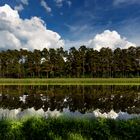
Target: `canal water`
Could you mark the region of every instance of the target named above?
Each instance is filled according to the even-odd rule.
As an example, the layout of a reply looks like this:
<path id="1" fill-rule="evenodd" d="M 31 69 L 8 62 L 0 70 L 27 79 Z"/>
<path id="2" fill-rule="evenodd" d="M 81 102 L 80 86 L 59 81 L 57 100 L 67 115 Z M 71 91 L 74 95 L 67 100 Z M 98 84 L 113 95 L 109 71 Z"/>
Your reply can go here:
<path id="1" fill-rule="evenodd" d="M 140 117 L 140 86 L 114 86 L 116 85 L 108 86 L 97 86 L 93 85 L 83 86 L 77 85 L 73 86 L 69 85 L 65 86 L 58 85 L 54 85 L 40 86 L 42 85 L 34 86 L 33 85 L 27 86 L 21 86 L 0 86 L 0 119 L 7 118 L 21 118 L 25 116 L 33 116 L 37 115 L 46 117 L 50 116 L 54 116 L 56 117 L 62 115 L 70 116 L 75 117 L 101 117 L 117 119 L 118 118 L 123 119 L 127 119 L 135 117 Z"/>

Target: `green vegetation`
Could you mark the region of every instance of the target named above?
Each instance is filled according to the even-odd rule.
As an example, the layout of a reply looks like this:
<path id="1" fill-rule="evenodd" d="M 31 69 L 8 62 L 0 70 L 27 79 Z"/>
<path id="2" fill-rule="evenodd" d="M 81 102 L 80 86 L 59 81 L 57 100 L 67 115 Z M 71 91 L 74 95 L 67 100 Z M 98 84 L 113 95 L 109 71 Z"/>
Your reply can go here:
<path id="1" fill-rule="evenodd" d="M 30 118 L 23 120 L 1 120 L 0 123 L 0 139 L 3 140 L 15 140 L 13 139 L 20 140 L 90 140 L 94 139 L 115 140 L 133 140 L 131 139 L 139 140 L 140 138 L 140 120 L 138 119 L 134 119 L 125 121 L 120 120 L 100 119 L 91 119 L 67 118 L 62 117 L 58 118 L 51 118 L 47 119 L 41 118 Z"/>
<path id="2" fill-rule="evenodd" d="M 43 79 L 45 78 L 41 79 L 37 78 L 27 79 L 29 78 L 24 79 L 20 79 L 0 78 L 0 85 L 140 85 L 140 78 L 53 78 Z"/>
<path id="3" fill-rule="evenodd" d="M 33 52 L 25 50 L 14 50 L 0 51 L 0 78 L 68 78 L 123 78 L 136 78 L 140 77 L 140 47 L 131 47 L 127 49 L 122 49 L 118 48 L 112 51 L 110 48 L 103 48 L 99 51 L 95 50 L 92 48 L 86 48 L 86 46 L 82 46 L 78 49 L 72 48 L 68 51 L 64 51 L 63 48 L 53 49 L 48 49 L 48 50 L 44 48 L 42 51 L 38 50 L 34 50 Z"/>

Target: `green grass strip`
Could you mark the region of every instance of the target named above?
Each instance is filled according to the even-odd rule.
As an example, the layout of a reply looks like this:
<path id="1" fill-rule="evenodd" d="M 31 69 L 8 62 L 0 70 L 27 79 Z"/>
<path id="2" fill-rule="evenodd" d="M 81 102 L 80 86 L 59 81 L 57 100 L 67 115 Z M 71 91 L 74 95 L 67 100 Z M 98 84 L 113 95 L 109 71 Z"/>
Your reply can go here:
<path id="1" fill-rule="evenodd" d="M 5 78 L 0 78 L 0 85 L 140 85 L 140 78 L 47 78 L 49 79 L 41 78 L 43 79 L 39 78 L 29 78 L 21 79 Z"/>

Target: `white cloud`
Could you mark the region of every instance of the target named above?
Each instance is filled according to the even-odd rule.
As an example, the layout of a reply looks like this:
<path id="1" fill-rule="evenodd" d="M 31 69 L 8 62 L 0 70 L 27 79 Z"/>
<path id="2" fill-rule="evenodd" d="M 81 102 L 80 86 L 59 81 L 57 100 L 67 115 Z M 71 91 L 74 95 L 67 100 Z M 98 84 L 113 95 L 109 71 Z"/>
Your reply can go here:
<path id="1" fill-rule="evenodd" d="M 65 47 L 66 45 L 65 49 L 67 50 L 72 47 L 79 48 L 79 47 L 84 45 L 87 46 L 88 45 L 88 41 L 86 40 L 80 40 L 76 41 L 70 40 L 65 40 Z"/>
<path id="2" fill-rule="evenodd" d="M 22 4 L 18 4 L 20 5 L 14 7 L 14 9 L 18 11 L 22 11 L 24 8 Z"/>
<path id="3" fill-rule="evenodd" d="M 5 4 L 4 6 L 0 7 L 0 19 L 4 19 L 1 21 L 7 20 L 5 19 L 10 20 L 11 17 L 12 21 L 14 17 L 16 19 L 17 18 L 18 20 L 19 16 L 19 15 L 17 11 L 12 9 L 9 5 Z"/>
<path id="4" fill-rule="evenodd" d="M 54 0 L 56 4 L 57 7 L 61 8 L 65 2 L 70 8 L 72 4 L 73 3 L 69 0 Z"/>
<path id="5" fill-rule="evenodd" d="M 47 13 L 50 13 L 52 10 L 44 0 L 41 0 L 41 6 L 44 7 Z"/>
<path id="6" fill-rule="evenodd" d="M 126 38 L 119 36 L 121 35 L 117 33 L 119 32 L 114 31 L 106 30 L 102 33 L 101 34 L 97 34 L 94 38 L 90 40 L 88 44 L 90 44 L 87 46 L 92 47 L 97 50 L 99 50 L 103 47 L 108 47 L 112 49 L 119 48 L 117 47 L 122 48 L 127 48 L 131 46 L 135 46 L 137 45 L 128 41 L 127 40 Z"/>
<path id="7" fill-rule="evenodd" d="M 1 7 L 0 8 L 0 48 L 5 49 L 15 49 L 26 48 L 30 50 L 36 49 L 40 49 L 41 51 L 44 47 L 49 48 L 54 48 L 63 47 L 64 45 L 64 41 L 62 40 L 61 39 L 60 35 L 57 33 L 47 29 L 44 23 L 41 19 L 37 17 L 33 17 L 30 19 L 21 19 L 17 11 L 12 9 L 11 8 L 9 5 L 5 5 Z"/>
<path id="8" fill-rule="evenodd" d="M 55 0 L 57 7 L 62 7 L 63 5 L 63 1 L 65 0 Z"/>
<path id="9" fill-rule="evenodd" d="M 24 5 L 28 5 L 28 3 L 29 5 L 28 0 L 21 0 L 21 1 Z"/>
<path id="10" fill-rule="evenodd" d="M 71 7 L 72 3 L 71 1 L 67 1 L 68 6 Z"/>
<path id="11" fill-rule="evenodd" d="M 7 48 L 14 49 L 20 49 L 17 47 L 21 46 L 20 42 L 15 36 L 15 35 L 7 31 L 0 31 L 0 39 L 1 45 L 0 46 L 2 49 L 6 49 L 4 48 L 9 49 Z"/>
<path id="12" fill-rule="evenodd" d="M 114 0 L 113 4 L 116 5 L 127 4 L 125 5 L 136 4 L 140 4 L 140 0 Z"/>
<path id="13" fill-rule="evenodd" d="M 28 0 L 21 0 L 19 3 L 19 5 L 16 5 L 14 8 L 15 10 L 20 11 L 24 10 L 24 6 L 27 6 L 29 4 Z"/>

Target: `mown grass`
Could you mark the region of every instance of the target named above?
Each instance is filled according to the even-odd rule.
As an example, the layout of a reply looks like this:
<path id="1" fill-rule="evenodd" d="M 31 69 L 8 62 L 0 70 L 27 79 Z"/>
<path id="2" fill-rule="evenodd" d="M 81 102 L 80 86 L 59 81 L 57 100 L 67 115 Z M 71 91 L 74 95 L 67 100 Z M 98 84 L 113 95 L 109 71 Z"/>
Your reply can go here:
<path id="1" fill-rule="evenodd" d="M 31 78 L 21 79 L 5 78 L 0 78 L 0 85 L 140 85 L 140 78 L 47 78 L 49 79 L 41 78 L 43 79 L 39 78 Z"/>
<path id="2" fill-rule="evenodd" d="M 3 140 L 55 140 L 90 140 L 94 139 L 103 140 L 130 140 L 134 139 L 135 140 L 139 140 L 140 138 L 140 119 L 134 119 L 125 121 L 123 120 L 98 119 L 85 119 L 67 118 L 61 117 L 59 118 L 51 118 L 47 119 L 41 118 L 31 118 L 24 120 L 18 120 L 14 121 L 10 120 L 1 120 L 0 123 L 0 139 Z"/>

